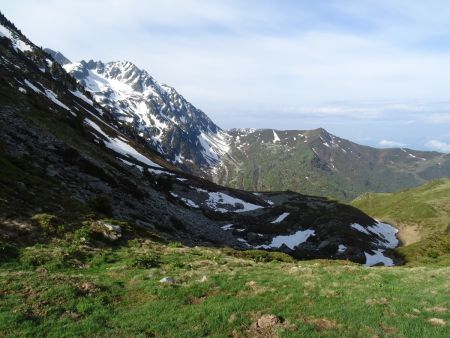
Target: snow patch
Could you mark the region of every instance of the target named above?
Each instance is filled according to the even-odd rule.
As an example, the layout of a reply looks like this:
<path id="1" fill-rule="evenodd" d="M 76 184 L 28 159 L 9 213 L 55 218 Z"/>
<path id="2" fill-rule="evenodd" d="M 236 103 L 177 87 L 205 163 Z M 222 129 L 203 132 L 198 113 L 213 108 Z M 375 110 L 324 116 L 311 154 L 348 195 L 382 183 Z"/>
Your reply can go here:
<path id="1" fill-rule="evenodd" d="M 231 230 L 232 230 L 232 228 L 234 224 L 226 224 L 228 225 L 221 226 L 221 229 L 226 231 Z"/>
<path id="2" fill-rule="evenodd" d="M 282 235 L 274 237 L 269 245 L 260 245 L 255 248 L 262 248 L 267 249 L 280 248 L 283 244 L 293 250 L 299 245 L 307 241 L 309 237 L 313 236 L 315 235 L 315 231 L 311 229 L 301 230 L 291 235 Z"/>
<path id="3" fill-rule="evenodd" d="M 70 91 L 73 95 L 81 99 L 87 103 L 91 105 L 93 105 L 93 101 L 89 99 L 82 93 L 78 90 L 74 91 Z"/>
<path id="4" fill-rule="evenodd" d="M 274 224 L 280 223 L 288 216 L 289 216 L 290 213 L 286 212 L 278 216 L 275 220 L 270 223 Z"/>
<path id="5" fill-rule="evenodd" d="M 12 41 L 13 47 L 16 51 L 19 50 L 23 52 L 30 51 L 32 50 L 32 46 L 17 37 L 17 34 L 13 32 L 4 26 L 0 25 L 0 36 L 8 38 L 8 39 Z"/>
<path id="6" fill-rule="evenodd" d="M 356 230 L 364 233 L 368 235 L 370 235 L 369 231 L 361 225 L 357 223 L 354 223 L 350 225 L 352 228 Z"/>
<path id="7" fill-rule="evenodd" d="M 378 238 L 375 243 L 380 247 L 372 252 L 375 252 L 372 254 L 365 252 L 366 260 L 365 266 L 372 266 L 379 263 L 382 263 L 386 266 L 390 266 L 394 265 L 393 260 L 390 258 L 384 255 L 385 250 L 394 248 L 398 246 L 399 242 L 396 235 L 399 230 L 389 224 L 381 222 L 377 220 L 377 223 L 366 228 L 363 227 L 359 224 L 355 223 L 350 226 L 357 230 L 366 234 L 374 236 Z"/>
<path id="8" fill-rule="evenodd" d="M 140 153 L 130 145 L 126 142 L 118 138 L 109 138 L 105 143 L 106 147 L 107 147 L 120 154 L 131 157 L 141 162 L 150 166 L 161 168 L 163 168 L 157 164 L 149 159 L 145 156 Z"/>
<path id="9" fill-rule="evenodd" d="M 255 210 L 263 207 L 261 206 L 246 202 L 238 198 L 236 198 L 220 192 L 208 192 L 209 197 L 207 201 L 206 200 L 206 205 L 210 208 L 216 211 L 221 213 L 232 212 L 245 212 Z M 220 206 L 227 205 L 231 206 L 235 209 L 239 203 L 243 207 L 239 209 L 235 210 L 228 210 Z"/>
<path id="10" fill-rule="evenodd" d="M 52 91 L 50 89 L 46 89 L 45 87 L 45 94 L 52 102 L 65 109 L 69 111 L 70 111 L 70 108 L 64 104 L 59 100 L 57 95 Z"/>
<path id="11" fill-rule="evenodd" d="M 408 153 L 409 156 L 415 159 L 420 159 L 418 160 L 426 161 L 427 159 L 419 157 L 416 156 L 410 153 Z"/>
<path id="12" fill-rule="evenodd" d="M 392 259 L 383 255 L 384 251 L 383 249 L 377 249 L 379 250 L 374 250 L 374 254 L 370 254 L 366 252 L 365 253 L 366 261 L 365 265 L 368 266 L 373 266 L 377 264 L 381 263 L 385 266 L 393 266 L 394 264 Z"/>
<path id="13" fill-rule="evenodd" d="M 276 130 L 273 130 L 273 134 L 274 140 L 273 138 L 273 143 L 280 142 L 280 138 L 279 137 L 275 131 Z"/>
<path id="14" fill-rule="evenodd" d="M 26 79 L 24 81 L 27 86 L 31 88 L 34 92 L 41 93 L 42 95 L 42 91 L 31 83 L 31 82 Z"/>
<path id="15" fill-rule="evenodd" d="M 339 244 L 338 249 L 337 253 L 338 251 L 338 253 L 342 253 L 346 251 L 347 249 L 348 248 L 344 245 L 342 244 Z"/>

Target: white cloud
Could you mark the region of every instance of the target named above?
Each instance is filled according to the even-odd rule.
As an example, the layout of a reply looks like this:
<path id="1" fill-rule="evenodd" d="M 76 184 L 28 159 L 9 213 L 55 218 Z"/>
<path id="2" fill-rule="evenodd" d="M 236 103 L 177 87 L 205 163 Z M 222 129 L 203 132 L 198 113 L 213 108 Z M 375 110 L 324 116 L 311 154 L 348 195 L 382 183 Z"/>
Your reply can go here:
<path id="1" fill-rule="evenodd" d="M 2 10 L 30 39 L 40 45 L 59 50 L 71 59 L 128 60 L 147 70 L 159 81 L 171 85 L 224 128 L 239 127 L 301 128 L 332 127 L 348 138 L 359 139 L 366 136 L 372 139 L 371 145 L 377 145 L 377 140 L 388 141 L 393 135 L 409 145 L 423 146 L 430 138 L 439 138 L 450 127 L 450 105 L 448 93 L 450 86 L 450 28 L 447 14 L 450 10 L 450 2 L 440 1 L 429 3 L 418 0 L 341 1 L 331 0 L 325 3 L 312 1 L 280 1 L 194 0 L 149 1 L 93 0 L 64 1 L 48 0 L 3 1 Z"/>
<path id="2" fill-rule="evenodd" d="M 425 145 L 427 148 L 435 150 L 446 153 L 450 153 L 450 143 L 446 143 L 438 140 L 429 140 Z"/>
<path id="3" fill-rule="evenodd" d="M 387 147 L 391 148 L 398 147 L 402 147 L 407 146 L 404 144 L 399 142 L 388 140 L 382 139 L 384 140 L 379 141 L 379 145 L 382 147 Z"/>

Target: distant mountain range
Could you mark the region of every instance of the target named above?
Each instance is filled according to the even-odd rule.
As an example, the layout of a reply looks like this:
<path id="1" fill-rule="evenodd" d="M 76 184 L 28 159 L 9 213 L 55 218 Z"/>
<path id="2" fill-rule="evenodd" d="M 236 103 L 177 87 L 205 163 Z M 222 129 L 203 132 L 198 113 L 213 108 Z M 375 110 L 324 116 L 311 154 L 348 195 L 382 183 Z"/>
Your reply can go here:
<path id="1" fill-rule="evenodd" d="M 251 129 L 238 129 L 229 131 L 230 148 L 213 175 L 214 180 L 221 184 L 242 189 L 263 191 L 268 190 L 290 190 L 313 195 L 329 196 L 345 200 L 350 200 L 365 192 L 389 192 L 422 184 L 428 180 L 443 177 L 450 177 L 450 155 L 436 152 L 420 151 L 402 148 L 380 149 L 360 145 L 333 135 L 321 128 L 313 130 L 291 130 L 287 131 Z"/>
<path id="2" fill-rule="evenodd" d="M 196 108 L 171 87 L 157 82 L 145 71 L 138 68 L 133 63 L 121 61 L 105 63 L 98 61 L 84 61 L 72 63 L 60 53 L 46 50 L 90 92 L 96 102 L 112 111 L 119 123 L 144 139 L 146 144 L 161 153 L 167 160 L 184 170 L 230 187 L 254 191 L 277 191 L 290 190 L 306 194 L 325 196 L 346 200 L 350 200 L 367 191 L 380 192 L 389 192 L 422 184 L 428 180 L 450 176 L 450 155 L 436 152 L 420 151 L 402 148 L 380 149 L 360 145 L 333 135 L 323 129 L 309 130 L 236 129 L 225 131 L 212 122 L 205 113 Z"/>
<path id="3" fill-rule="evenodd" d="M 141 239 L 147 236 L 156 236 L 164 241 L 178 241 L 188 245 L 229 246 L 235 248 L 281 251 L 298 258 L 347 259 L 369 265 L 393 265 L 397 256 L 391 251 L 397 244 L 396 229 L 388 224 L 380 223 L 354 207 L 319 197 L 306 196 L 291 192 L 255 193 L 224 187 L 182 171 L 173 164 L 192 163 L 193 168 L 214 170 L 229 150 L 230 136 L 219 129 L 201 112 L 188 103 L 171 88 L 157 83 L 149 75 L 126 62 L 104 64 L 99 62 L 72 64 L 61 54 L 48 53 L 32 43 L 9 21 L 0 13 L 0 248 L 19 246 L 23 248 L 73 234 L 89 224 L 102 224 L 103 234 L 118 228 L 107 222 L 126 222 L 126 228 Z M 47 219 L 65 220 L 53 228 Z M 44 219 L 38 230 L 33 222 L 36 217 Z M 75 75 L 76 79 L 66 72 L 56 59 Z M 119 241 L 120 226 L 113 238 Z M 171 144 L 180 146 L 171 150 Z"/>

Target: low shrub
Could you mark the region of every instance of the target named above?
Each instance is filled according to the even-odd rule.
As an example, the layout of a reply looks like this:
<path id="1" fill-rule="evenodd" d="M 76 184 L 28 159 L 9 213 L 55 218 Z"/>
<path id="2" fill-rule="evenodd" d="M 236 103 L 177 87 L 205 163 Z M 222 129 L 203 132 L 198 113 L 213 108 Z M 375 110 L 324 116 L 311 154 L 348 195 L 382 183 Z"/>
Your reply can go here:
<path id="1" fill-rule="evenodd" d="M 170 242 L 166 245 L 170 248 L 182 248 L 183 246 L 184 245 L 180 242 Z"/>
<path id="2" fill-rule="evenodd" d="M 240 250 L 229 249 L 224 251 L 227 254 L 239 258 L 249 259 L 258 262 L 273 262 L 271 261 L 280 262 L 284 262 L 288 263 L 295 262 L 295 259 L 287 254 L 280 252 L 271 251 L 257 250 L 244 250 L 240 251 Z"/>
<path id="3" fill-rule="evenodd" d="M 41 213 L 39 214 L 35 214 L 31 219 L 34 224 L 42 228 L 44 231 L 51 232 L 58 230 L 58 220 L 57 216 L 51 214 Z"/>
<path id="4" fill-rule="evenodd" d="M 3 241 L 0 241 L 0 262 L 5 261 L 6 261 L 11 258 L 15 258 L 18 257 L 19 253 L 19 252 L 18 248 L 14 245 Z"/>
<path id="5" fill-rule="evenodd" d="M 146 268 L 144 269 L 151 268 L 156 268 L 160 266 L 161 264 L 161 260 L 159 255 L 151 253 L 145 253 L 147 254 L 142 254 L 138 255 L 132 259 L 131 264 L 131 266 L 138 268 Z"/>

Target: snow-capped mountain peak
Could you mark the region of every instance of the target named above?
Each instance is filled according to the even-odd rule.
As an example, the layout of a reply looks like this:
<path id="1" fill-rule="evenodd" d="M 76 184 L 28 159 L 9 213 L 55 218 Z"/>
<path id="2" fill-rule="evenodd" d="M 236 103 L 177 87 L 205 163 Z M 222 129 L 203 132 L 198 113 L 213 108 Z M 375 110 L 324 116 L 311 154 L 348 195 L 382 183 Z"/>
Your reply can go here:
<path id="1" fill-rule="evenodd" d="M 172 87 L 158 82 L 146 71 L 139 68 L 130 61 L 117 61 L 105 63 L 91 60 L 64 64 L 64 68 L 76 78 L 92 95 L 95 100 L 104 107 L 108 107 L 122 124 L 130 126 L 153 147 L 163 154 L 174 163 L 191 168 L 213 167 L 229 149 L 227 134 L 211 121 L 206 114 L 192 105 Z"/>

